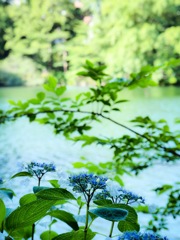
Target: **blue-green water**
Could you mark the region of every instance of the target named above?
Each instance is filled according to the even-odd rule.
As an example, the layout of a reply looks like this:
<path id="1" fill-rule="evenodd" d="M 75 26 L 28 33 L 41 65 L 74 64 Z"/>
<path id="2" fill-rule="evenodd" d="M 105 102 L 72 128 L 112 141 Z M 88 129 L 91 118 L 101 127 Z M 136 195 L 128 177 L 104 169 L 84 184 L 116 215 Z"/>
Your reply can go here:
<path id="1" fill-rule="evenodd" d="M 18 170 L 17 162 L 43 161 L 54 162 L 60 170 L 72 169 L 72 162 L 77 161 L 83 156 L 87 159 L 95 162 L 111 160 L 112 156 L 110 151 L 99 146 L 90 146 L 83 149 L 80 144 L 74 144 L 65 140 L 62 136 L 55 136 L 51 127 L 28 122 L 27 118 L 22 118 L 15 122 L 6 124 L 0 126 L 0 176 L 7 179 Z M 162 118 L 166 119 L 173 130 L 178 128 L 174 123 L 174 118 L 180 117 L 180 88 L 169 87 L 171 88 L 160 88 L 142 89 L 119 93 L 122 99 L 129 99 L 129 102 L 122 104 L 120 113 L 112 115 L 115 120 L 130 126 L 129 120 L 139 115 L 144 116 L 148 115 L 155 120 Z M 164 165 L 158 165 L 144 171 L 137 177 L 131 178 L 125 175 L 124 179 L 126 188 L 142 195 L 146 197 L 146 201 L 149 205 L 154 204 L 161 205 L 166 199 L 166 197 L 157 197 L 151 190 L 165 183 L 171 184 L 180 180 L 180 164 L 170 166 Z M 28 98 L 32 98 L 40 89 L 39 87 L 27 88 L 19 87 L 21 88 L 0 88 L 0 104 L 1 108 L 8 108 L 7 100 L 11 99 L 20 99 L 24 100 Z M 120 136 L 126 130 L 104 121 L 99 125 L 94 125 L 94 130 L 91 132 L 100 136 Z M 178 220 L 169 219 L 170 230 L 164 233 L 172 239 L 179 240 L 180 238 L 178 234 L 180 221 Z M 28 191 L 28 186 L 19 188 L 20 180 L 18 179 L 13 181 L 7 181 L 7 187 L 15 186 L 15 189 L 21 196 L 23 191 Z M 96 223 L 96 228 L 102 232 L 107 232 L 107 227 L 105 222 Z M 68 95 L 73 97 L 77 92 L 87 90 L 85 89 L 69 88 Z M 144 216 L 140 216 L 139 220 L 143 225 L 147 220 Z M 97 240 L 105 239 L 98 237 Z"/>

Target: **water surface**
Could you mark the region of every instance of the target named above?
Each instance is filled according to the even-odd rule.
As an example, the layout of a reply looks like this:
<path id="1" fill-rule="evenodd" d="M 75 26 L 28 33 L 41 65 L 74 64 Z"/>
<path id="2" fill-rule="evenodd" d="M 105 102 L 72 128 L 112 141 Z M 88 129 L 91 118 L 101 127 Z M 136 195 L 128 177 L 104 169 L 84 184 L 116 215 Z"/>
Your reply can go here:
<path id="1" fill-rule="evenodd" d="M 43 161 L 48 162 L 54 162 L 60 170 L 67 170 L 72 169 L 72 162 L 80 160 L 82 156 L 93 162 L 108 161 L 112 159 L 112 152 L 99 146 L 90 146 L 82 148 L 80 144 L 75 144 L 66 140 L 62 136 L 53 134 L 53 129 L 49 126 L 40 125 L 34 122 L 30 124 L 26 117 L 13 122 L 0 126 L 0 176 L 7 179 L 18 170 L 17 162 Z M 167 120 L 173 130 L 178 129 L 174 122 L 174 118 L 180 117 L 180 88 L 168 87 L 170 88 L 151 88 L 120 92 L 121 99 L 129 99 L 129 102 L 122 104 L 120 114 L 112 114 L 112 118 L 128 126 L 132 126 L 129 121 L 133 118 L 139 115 L 144 116 L 150 116 L 153 120 L 157 120 L 163 118 Z M 146 198 L 146 202 L 150 205 L 155 204 L 161 205 L 166 199 L 166 197 L 157 197 L 151 189 L 160 186 L 165 183 L 171 184 L 179 180 L 180 177 L 179 164 L 173 165 L 168 165 L 164 164 L 155 166 L 142 172 L 138 177 L 132 177 L 124 176 L 124 179 L 126 188 L 142 195 Z M 6 109 L 8 106 L 7 101 L 10 99 L 18 100 L 19 99 L 23 100 L 34 97 L 37 92 L 42 89 L 38 87 L 32 88 L 17 87 L 13 88 L 0 88 L 0 107 Z M 100 125 L 94 125 L 94 129 L 91 133 L 99 136 L 118 137 L 127 132 L 122 128 L 116 126 L 104 120 Z M 178 232 L 180 221 L 178 220 L 169 219 L 171 230 L 165 233 L 171 239 L 179 240 Z M 19 188 L 19 184 L 22 184 L 21 180 L 17 179 L 6 183 L 15 186 L 17 194 L 22 195 L 22 188 L 28 190 L 28 186 Z M 105 221 L 96 222 L 95 228 L 102 232 L 107 232 L 107 227 Z M 76 92 L 85 91 L 86 89 L 79 89 L 70 87 L 68 91 L 68 96 L 74 96 Z M 143 225 L 147 221 L 146 217 L 140 216 L 139 220 Z M 97 240 L 104 239 L 104 238 L 97 237 Z M 64 226 L 64 231 L 68 228 Z"/>

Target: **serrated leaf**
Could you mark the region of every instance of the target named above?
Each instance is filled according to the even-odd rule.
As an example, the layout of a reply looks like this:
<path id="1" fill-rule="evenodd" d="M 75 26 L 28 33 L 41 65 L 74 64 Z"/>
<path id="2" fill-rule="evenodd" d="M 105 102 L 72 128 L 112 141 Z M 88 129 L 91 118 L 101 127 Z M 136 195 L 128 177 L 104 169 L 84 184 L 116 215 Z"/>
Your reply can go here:
<path id="1" fill-rule="evenodd" d="M 95 209 L 89 211 L 94 214 L 95 214 L 95 215 L 110 221 L 119 221 L 123 219 L 127 216 L 128 212 L 128 211 L 123 209 L 117 208 L 113 208 L 101 207 L 103 208 L 99 208 Z"/>
<path id="2" fill-rule="evenodd" d="M 51 211 L 51 212 L 47 214 L 58 219 L 64 222 L 68 225 L 74 230 L 77 231 L 79 228 L 78 224 L 74 217 L 72 216 L 74 215 L 63 210 L 53 210 L 55 211 Z"/>
<path id="3" fill-rule="evenodd" d="M 21 197 L 19 201 L 20 205 L 21 206 L 25 205 L 29 203 L 37 200 L 37 198 L 35 194 L 31 193 L 30 193 L 28 194 L 27 194 L 22 197 Z"/>
<path id="4" fill-rule="evenodd" d="M 12 176 L 11 179 L 18 177 L 32 177 L 32 174 L 28 172 L 23 171 L 25 172 L 20 172 Z"/>
<path id="5" fill-rule="evenodd" d="M 38 200 L 31 202 L 18 208 L 9 215 L 6 220 L 5 225 L 6 230 L 10 233 L 11 232 L 17 229 L 26 227 L 31 225 L 45 216 L 47 211 L 53 206 L 55 202 L 54 200 L 50 200 L 38 199 Z"/>
<path id="6" fill-rule="evenodd" d="M 51 200 L 73 200 L 77 199 L 73 196 L 74 195 L 65 189 L 61 188 L 50 188 L 48 189 L 47 189 L 40 191 L 37 193 L 36 194 L 37 197 L 42 199 Z"/>

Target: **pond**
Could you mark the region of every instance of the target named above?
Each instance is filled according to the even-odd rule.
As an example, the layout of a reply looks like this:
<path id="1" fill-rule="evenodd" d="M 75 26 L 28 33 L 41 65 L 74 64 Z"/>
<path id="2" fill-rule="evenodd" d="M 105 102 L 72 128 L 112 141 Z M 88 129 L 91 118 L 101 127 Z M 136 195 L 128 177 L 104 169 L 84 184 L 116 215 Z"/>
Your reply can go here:
<path id="1" fill-rule="evenodd" d="M 75 144 L 68 141 L 59 135 L 54 135 L 52 128 L 49 126 L 40 125 L 37 123 L 29 123 L 25 117 L 14 122 L 9 123 L 0 126 L 0 176 L 7 180 L 14 173 L 18 171 L 18 163 L 36 161 L 54 162 L 60 171 L 72 170 L 72 162 L 79 161 L 82 157 L 94 162 L 107 161 L 111 160 L 112 156 L 110 151 L 99 146 L 90 146 L 82 148 L 80 144 Z M 170 87 L 168 88 L 152 88 L 127 91 L 121 93 L 123 99 L 129 99 L 129 102 L 122 104 L 121 113 L 112 116 L 115 120 L 128 126 L 132 126 L 129 121 L 133 118 L 139 115 L 144 116 L 150 116 L 153 120 L 157 120 L 163 118 L 167 120 L 172 130 L 178 129 L 174 123 L 174 119 L 180 117 L 180 88 Z M 153 189 L 160 186 L 165 183 L 168 184 L 179 181 L 180 176 L 179 165 L 178 163 L 174 165 L 157 165 L 149 169 L 145 170 L 137 177 L 124 176 L 125 187 L 130 190 L 145 197 L 148 205 L 157 204 L 159 205 L 166 200 L 166 196 L 162 197 L 157 197 L 152 190 Z M 16 100 L 20 99 L 24 100 L 32 97 L 41 89 L 38 87 L 28 88 L 20 87 L 15 88 L 0 88 L 0 107 L 6 109 L 8 105 L 7 102 L 10 98 Z M 92 133 L 101 136 L 116 137 L 128 132 L 121 128 L 104 121 L 99 125 L 94 125 Z M 169 224 L 170 230 L 163 233 L 171 239 L 180 240 L 178 233 L 179 229 L 180 220 L 169 219 Z M 22 188 L 24 193 L 32 186 L 26 182 L 26 186 L 18 188 L 23 181 L 18 179 L 6 182 L 7 187 L 16 186 L 15 190 L 17 194 L 22 195 Z M 87 89 L 68 87 L 68 96 L 74 96 L 77 92 L 86 90 Z M 96 230 L 103 232 L 107 232 L 105 223 L 100 223 L 96 222 Z M 147 221 L 146 217 L 140 215 L 139 221 L 143 224 Z M 13 202 L 9 202 L 9 205 L 13 205 L 17 198 Z M 98 237 L 96 240 L 105 239 Z M 66 232 L 66 225 L 64 228 Z"/>

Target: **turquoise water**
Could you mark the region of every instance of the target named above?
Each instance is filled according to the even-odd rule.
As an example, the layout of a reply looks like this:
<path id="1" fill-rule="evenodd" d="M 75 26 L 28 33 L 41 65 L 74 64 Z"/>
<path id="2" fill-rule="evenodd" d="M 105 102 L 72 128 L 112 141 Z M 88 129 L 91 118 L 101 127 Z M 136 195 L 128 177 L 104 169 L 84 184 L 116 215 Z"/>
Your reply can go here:
<path id="1" fill-rule="evenodd" d="M 0 126 L 0 176 L 7 179 L 18 170 L 17 162 L 43 161 L 52 162 L 56 164 L 60 171 L 64 171 L 72 169 L 72 162 L 80 160 L 82 156 L 89 160 L 96 162 L 111 160 L 112 156 L 110 151 L 99 146 L 91 146 L 82 148 L 80 144 L 74 144 L 65 140 L 62 136 L 55 136 L 51 127 L 28 122 L 27 118 L 22 118 L 13 123 L 9 123 Z M 139 115 L 144 116 L 148 115 L 155 120 L 162 118 L 166 119 L 173 130 L 178 128 L 174 123 L 174 118 L 180 117 L 180 88 L 169 87 L 171 88 L 162 88 L 140 89 L 135 91 L 123 92 L 121 94 L 122 99 L 129 99 L 129 102 L 122 104 L 121 113 L 112 115 L 115 120 L 127 125 L 131 126 L 129 120 Z M 137 177 L 131 178 L 125 175 L 124 179 L 126 188 L 142 195 L 146 198 L 146 202 L 150 205 L 155 203 L 159 205 L 166 201 L 166 197 L 157 197 L 152 190 L 153 189 L 165 183 L 171 184 L 176 181 L 179 181 L 180 175 L 180 164 L 174 165 L 158 165 L 144 171 Z M 40 89 L 39 87 L 27 88 L 20 87 L 16 88 L 0 88 L 0 105 L 3 109 L 8 107 L 7 101 L 10 99 L 14 100 L 32 98 Z M 126 132 L 125 130 L 104 120 L 100 125 L 94 125 L 94 129 L 91 133 L 101 136 L 119 136 Z M 179 240 L 180 238 L 178 235 L 180 220 L 169 219 L 171 230 L 165 233 L 170 239 Z M 7 187 L 15 186 L 16 192 L 22 195 L 23 185 L 19 189 L 19 185 L 23 183 L 18 179 L 13 181 L 7 181 Z M 95 227 L 102 232 L 107 232 L 107 227 L 105 222 L 97 222 Z M 68 96 L 74 96 L 77 91 L 85 91 L 86 89 L 70 87 L 68 91 Z M 144 225 L 147 220 L 144 216 L 140 216 L 139 221 Z M 27 185 L 23 191 L 28 191 Z M 97 240 L 105 239 L 98 237 Z M 32 185 L 28 185 L 30 190 Z"/>

